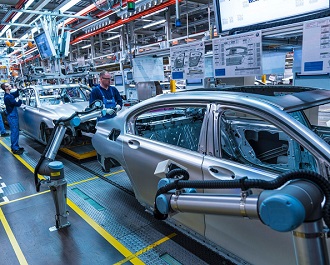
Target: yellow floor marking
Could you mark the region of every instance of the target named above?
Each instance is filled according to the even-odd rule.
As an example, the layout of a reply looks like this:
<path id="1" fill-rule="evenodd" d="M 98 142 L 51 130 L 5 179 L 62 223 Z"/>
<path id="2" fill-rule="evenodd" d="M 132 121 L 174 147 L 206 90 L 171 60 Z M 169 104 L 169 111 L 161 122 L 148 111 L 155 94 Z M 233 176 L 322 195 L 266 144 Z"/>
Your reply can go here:
<path id="1" fill-rule="evenodd" d="M 126 171 L 122 170 L 119 170 L 117 171 L 112 173 L 104 174 L 104 177 L 110 176 L 116 174 L 121 173 Z"/>
<path id="2" fill-rule="evenodd" d="M 32 172 L 34 173 L 34 168 L 27 163 L 20 155 L 16 155 L 12 153 L 10 147 L 7 145 L 1 140 L 0 139 L 0 144 L 2 145 L 17 158 L 22 164 Z M 46 179 L 43 176 L 38 174 L 38 178 L 41 179 Z"/>
<path id="3" fill-rule="evenodd" d="M 75 204 L 71 200 L 67 198 L 67 205 L 73 210 L 81 217 L 97 232 L 122 254 L 126 257 L 131 257 L 135 255 L 118 241 L 103 228 L 99 225 L 89 216 L 83 211 Z M 18 155 L 15 155 L 16 158 L 32 172 L 34 172 L 34 170 L 23 158 Z M 146 264 L 136 257 L 130 259 L 130 263 L 138 265 L 142 265 Z M 26 197 L 11 201 L 12 202 L 20 200 L 39 195 L 41 193 L 37 193 Z M 0 144 L 2 144 L 9 152 L 10 149 L 4 142 L 0 140 Z M 13 243 L 11 239 L 13 247 L 16 253 L 16 245 L 18 246 L 17 241 Z M 27 264 L 22 252 L 19 253 L 23 256 L 25 263 L 20 264 Z M 0 204 L 0 206 L 8 203 L 10 202 L 4 202 Z M 8 229 L 11 231 L 9 226 L 7 222 L 6 222 Z M 1 220 L 5 217 L 0 215 Z M 116 174 L 114 173 L 108 174 L 109 175 Z M 46 191 L 42 193 L 49 192 L 50 191 Z M 0 209 L 1 213 L 2 213 L 1 207 Z M 124 170 L 120 170 L 120 172 Z M 95 179 L 95 177 L 91 179 Z"/>
<path id="4" fill-rule="evenodd" d="M 173 233 L 161 239 L 150 245 L 145 248 L 144 248 L 130 256 L 112 265 L 119 265 L 123 264 L 140 255 L 163 243 L 177 235 L 176 233 Z"/>
<path id="5" fill-rule="evenodd" d="M 79 181 L 69 184 L 68 185 L 68 186 L 72 186 L 87 182 L 99 178 L 98 176 L 96 176 L 83 180 Z M 116 174 L 124 172 L 124 170 L 120 170 L 107 174 L 103 175 L 103 177 L 107 177 L 112 175 L 116 175 Z"/>
<path id="6" fill-rule="evenodd" d="M 17 241 L 6 219 L 1 208 L 0 209 L 0 217 L 1 223 L 2 223 L 6 233 L 11 243 L 11 244 L 20 264 L 21 265 L 23 265 L 28 264 Z"/>
<path id="7" fill-rule="evenodd" d="M 130 259 L 131 264 L 137 264 L 139 265 L 146 264 L 136 257 L 133 257 L 134 255 L 131 251 L 130 251 L 123 245 L 111 235 L 103 228 L 98 224 L 75 204 L 69 199 L 67 199 L 67 204 L 80 216 L 92 227 L 105 239 L 113 246 L 122 254 L 126 257 L 132 257 L 134 258 Z"/>
<path id="8" fill-rule="evenodd" d="M 27 199 L 32 197 L 37 196 L 50 192 L 50 190 L 45 190 L 47 191 L 43 191 L 38 193 L 33 194 L 23 197 L 16 199 L 6 202 L 1 202 L 0 205 L 1 206 L 15 202 Z"/>

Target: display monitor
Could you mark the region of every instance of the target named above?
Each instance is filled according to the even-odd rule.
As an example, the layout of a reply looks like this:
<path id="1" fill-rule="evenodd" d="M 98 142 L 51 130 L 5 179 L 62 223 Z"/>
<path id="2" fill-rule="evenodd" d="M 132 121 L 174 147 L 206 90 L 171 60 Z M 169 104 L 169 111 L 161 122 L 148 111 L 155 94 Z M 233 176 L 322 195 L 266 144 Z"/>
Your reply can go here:
<path id="1" fill-rule="evenodd" d="M 305 1 L 283 0 L 261 0 L 263 1 L 255 0 L 214 0 L 215 13 L 218 29 L 221 32 L 267 22 L 267 23 L 282 20 L 288 20 L 294 18 L 300 17 L 317 12 L 326 11 L 329 7 L 329 0 Z"/>
<path id="2" fill-rule="evenodd" d="M 131 72 L 127 72 L 127 80 L 133 80 L 133 73 Z"/>
<path id="3" fill-rule="evenodd" d="M 35 36 L 34 39 L 36 45 L 39 52 L 40 56 L 42 60 L 47 59 L 53 56 L 56 56 L 56 51 L 49 34 L 47 31 L 45 31 Z"/>
<path id="4" fill-rule="evenodd" d="M 186 82 L 187 85 L 191 85 L 202 84 L 202 82 L 203 84 L 202 79 L 195 78 L 193 79 L 187 79 Z"/>
<path id="5" fill-rule="evenodd" d="M 115 75 L 114 78 L 115 85 L 123 85 L 123 79 L 122 75 Z"/>

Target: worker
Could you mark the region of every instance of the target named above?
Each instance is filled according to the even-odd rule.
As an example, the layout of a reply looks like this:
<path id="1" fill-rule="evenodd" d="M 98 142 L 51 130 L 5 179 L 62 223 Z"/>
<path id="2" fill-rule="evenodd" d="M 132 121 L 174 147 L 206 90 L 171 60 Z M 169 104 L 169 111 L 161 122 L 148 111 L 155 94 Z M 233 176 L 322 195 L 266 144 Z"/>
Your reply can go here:
<path id="1" fill-rule="evenodd" d="M 114 117 L 118 111 L 122 108 L 123 102 L 122 98 L 119 92 L 116 87 L 112 86 L 110 86 L 110 73 L 106 71 L 102 71 L 100 74 L 100 83 L 93 88 L 89 98 L 90 105 L 95 101 L 100 99 L 103 103 L 106 110 L 106 115 L 98 118 L 98 121 L 109 119 Z"/>
<path id="2" fill-rule="evenodd" d="M 3 83 L 2 82 L 1 87 L 5 92 L 4 98 L 4 102 L 6 107 L 5 113 L 6 113 L 7 118 L 11 132 L 11 149 L 13 153 L 19 155 L 23 154 L 24 150 L 24 148 L 19 146 L 19 121 L 18 116 L 17 107 L 21 106 L 22 102 L 20 99 L 16 102 L 15 98 L 19 97 L 19 89 L 14 92 L 10 92 L 12 88 L 10 84 L 8 83 Z"/>

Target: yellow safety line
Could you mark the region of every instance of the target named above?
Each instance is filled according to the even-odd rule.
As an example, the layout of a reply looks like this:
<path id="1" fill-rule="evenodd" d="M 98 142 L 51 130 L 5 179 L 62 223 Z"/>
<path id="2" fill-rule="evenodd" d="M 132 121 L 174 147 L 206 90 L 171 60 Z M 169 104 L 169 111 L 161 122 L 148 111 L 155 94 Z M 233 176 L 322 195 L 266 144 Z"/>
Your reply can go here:
<path id="1" fill-rule="evenodd" d="M 87 182 L 99 178 L 98 176 L 96 176 L 83 180 L 71 183 L 72 184 L 68 184 L 68 186 L 72 186 Z M 123 170 L 119 170 L 108 174 L 103 175 L 103 177 L 107 177 L 113 175 L 123 172 L 125 171 Z"/>
<path id="2" fill-rule="evenodd" d="M 130 259 L 130 262 L 134 264 L 146 264 L 136 257 L 134 257 L 134 254 L 130 251 L 123 245 L 111 235 L 102 227 L 98 224 L 89 216 L 76 205 L 69 199 L 67 197 L 67 204 L 80 216 L 92 227 L 105 239 L 122 254 L 126 257 L 132 257 L 133 257 L 134 258 Z"/>
<path id="3" fill-rule="evenodd" d="M 67 198 L 67 204 L 79 215 L 92 227 L 113 246 L 121 253 L 127 258 L 115 264 L 122 264 L 128 261 L 134 264 L 146 264 L 136 257 L 168 240 L 177 234 L 174 233 L 162 239 L 139 251 L 134 254 L 131 252 L 99 225 L 75 204 L 71 200 Z M 49 190 L 42 192 L 16 199 L 9 202 L 4 202 L 0 203 L 0 206 L 25 199 L 49 192 Z M 21 156 L 12 154 L 33 173 L 34 170 Z M 97 176 L 88 179 L 69 184 L 67 186 L 71 186 L 75 185 L 96 179 Z M 103 175 L 106 177 L 114 175 L 125 171 L 123 170 L 118 170 L 118 171 Z M 11 151 L 9 147 L 1 139 L 0 142 L 8 151 Z M 38 174 L 38 177 L 44 179 L 44 177 Z M 7 224 L 10 230 L 8 223 Z"/>
<path id="4" fill-rule="evenodd" d="M 130 251 L 112 236 L 103 228 L 99 225 L 90 217 L 84 212 L 75 204 L 69 199 L 67 197 L 67 204 L 92 227 L 104 238 L 122 254 L 126 257 L 128 256 L 132 256 L 134 254 Z M 19 155 L 15 155 L 16 158 L 23 164 L 32 172 L 34 172 L 33 168 L 27 163 Z M 137 258 L 132 258 L 131 263 L 139 265 L 144 265 L 145 263 L 141 261 L 141 260 Z M 0 142 L 6 149 L 10 151 L 9 147 L 2 141 L 0 139 Z M 16 245 L 10 240 L 15 251 L 15 252 L 19 250 L 15 250 L 17 244 L 18 247 L 17 241 L 15 241 Z M 37 195 L 31 195 L 25 197 L 26 200 L 26 198 L 35 196 Z M 9 226 L 8 223 L 6 223 L 10 231 L 11 231 Z M 20 253 L 23 255 L 23 253 L 22 253 L 19 248 Z M 7 203 L 2 203 L 4 204 L 0 204 L 1 205 L 5 204 Z M 0 211 L 2 212 L 1 209 L 0 207 Z M 26 261 L 24 257 L 25 263 Z"/>
<path id="5" fill-rule="evenodd" d="M 11 244 L 20 264 L 21 265 L 28 264 L 17 241 L 6 219 L 1 208 L 0 209 L 0 217 L 1 223 L 2 223 L 6 233 L 11 243 Z"/>
<path id="6" fill-rule="evenodd" d="M 16 155 L 12 153 L 10 147 L 7 145 L 1 140 L 0 141 L 1 145 L 2 145 L 17 158 L 20 162 L 32 172 L 34 173 L 34 169 L 19 155 Z M 43 176 L 38 174 L 38 178 L 41 179 L 46 179 Z"/>
<path id="7" fill-rule="evenodd" d="M 121 170 L 119 170 L 112 173 L 104 174 L 104 177 L 108 177 L 109 176 L 120 173 L 125 172 L 123 169 Z"/>
<path id="8" fill-rule="evenodd" d="M 19 198 L 9 201 L 0 202 L 0 206 L 8 204 L 19 201 L 23 200 L 36 196 L 50 192 L 50 190 L 45 190 L 47 191 L 44 191 L 33 194 L 23 197 Z M 93 180 L 94 180 L 100 177 L 94 176 L 96 177 L 91 177 L 91 178 L 76 182 L 67 185 L 70 186 L 79 185 L 79 184 Z M 124 170 L 120 170 L 115 172 L 114 172 L 110 174 L 107 174 L 108 176 L 116 174 Z"/>
<path id="9" fill-rule="evenodd" d="M 50 192 L 50 190 L 45 190 L 47 191 L 43 191 L 38 193 L 33 194 L 23 197 L 19 198 L 9 201 L 5 202 L 1 202 L 0 205 L 1 206 L 15 202 L 27 199 L 32 197 L 37 196 Z"/>
<path id="10" fill-rule="evenodd" d="M 120 265 L 125 263 L 129 261 L 131 261 L 131 259 L 136 257 L 152 249 L 172 238 L 178 234 L 175 233 L 173 233 L 157 241 L 150 245 L 145 248 L 142 249 L 135 253 L 131 256 L 127 257 L 124 259 L 118 262 L 113 264 L 114 265 Z"/>

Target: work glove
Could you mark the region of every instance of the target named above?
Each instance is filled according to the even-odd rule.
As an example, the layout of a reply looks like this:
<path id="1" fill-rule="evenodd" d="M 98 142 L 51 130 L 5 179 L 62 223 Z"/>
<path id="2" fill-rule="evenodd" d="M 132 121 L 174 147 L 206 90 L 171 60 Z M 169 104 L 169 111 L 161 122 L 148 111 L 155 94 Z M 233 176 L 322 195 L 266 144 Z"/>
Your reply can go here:
<path id="1" fill-rule="evenodd" d="M 110 108 L 108 109 L 106 109 L 106 113 L 109 115 L 113 115 L 115 112 L 115 110 Z"/>
<path id="2" fill-rule="evenodd" d="M 119 111 L 121 110 L 121 106 L 117 104 L 115 108 L 117 113 Z"/>

